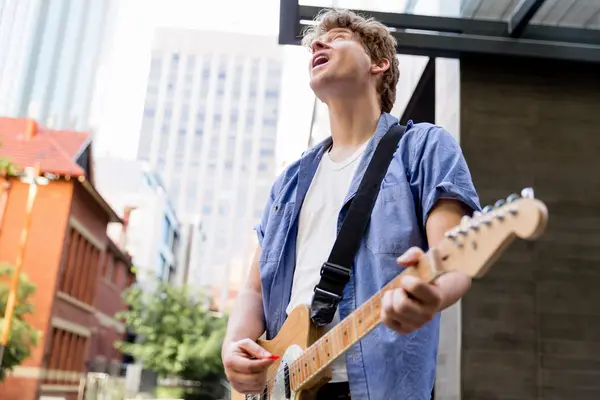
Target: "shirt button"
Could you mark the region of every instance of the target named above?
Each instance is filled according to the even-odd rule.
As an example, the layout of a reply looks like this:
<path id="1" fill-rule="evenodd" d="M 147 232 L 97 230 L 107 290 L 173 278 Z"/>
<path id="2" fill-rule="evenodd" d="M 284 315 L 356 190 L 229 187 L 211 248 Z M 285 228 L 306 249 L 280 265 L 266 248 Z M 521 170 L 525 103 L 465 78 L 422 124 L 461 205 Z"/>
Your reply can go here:
<path id="1" fill-rule="evenodd" d="M 275 205 L 274 209 L 276 213 L 277 211 L 278 213 L 279 207 L 279 205 Z"/>

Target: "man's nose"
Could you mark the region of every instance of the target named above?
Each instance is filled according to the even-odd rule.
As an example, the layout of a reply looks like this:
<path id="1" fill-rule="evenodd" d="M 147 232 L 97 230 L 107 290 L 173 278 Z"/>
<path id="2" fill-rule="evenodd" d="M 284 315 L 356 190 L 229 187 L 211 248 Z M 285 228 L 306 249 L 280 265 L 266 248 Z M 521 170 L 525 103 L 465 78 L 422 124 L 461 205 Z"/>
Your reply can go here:
<path id="1" fill-rule="evenodd" d="M 311 49 L 313 53 L 324 49 L 327 48 L 327 45 L 323 42 L 319 40 L 317 40 L 312 43 Z"/>

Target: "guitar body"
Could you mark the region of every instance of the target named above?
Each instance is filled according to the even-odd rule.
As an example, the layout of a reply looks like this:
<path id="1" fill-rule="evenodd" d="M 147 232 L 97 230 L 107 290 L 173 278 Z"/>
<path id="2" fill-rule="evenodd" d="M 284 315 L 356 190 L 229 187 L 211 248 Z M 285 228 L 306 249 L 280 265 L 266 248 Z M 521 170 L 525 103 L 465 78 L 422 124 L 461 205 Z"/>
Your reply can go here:
<path id="1" fill-rule="evenodd" d="M 280 358 L 270 368 L 267 375 L 267 385 L 263 393 L 248 395 L 232 392 L 232 400 L 313 400 L 321 387 L 331 380 L 331 363 L 381 323 L 382 292 L 402 288 L 401 277 L 408 274 L 416 276 L 426 282 L 431 282 L 446 272 L 460 271 L 476 279 L 484 276 L 501 253 L 515 238 L 534 239 L 542 234 L 546 226 L 548 214 L 545 204 L 534 198 L 532 189 L 527 188 L 522 191 L 522 197 L 511 195 L 505 200 L 498 201 L 493 207 L 485 207 L 482 214 L 476 212 L 472 218 L 463 218 L 460 225 L 447 232 L 444 239 L 421 257 L 416 265 L 406 269 L 334 327 L 326 333 L 312 325 L 309 306 L 299 306 L 290 314 L 278 335 L 273 340 L 257 342 L 264 348 Z"/>
<path id="2" fill-rule="evenodd" d="M 272 354 L 280 356 L 279 360 L 275 361 L 268 371 L 268 396 L 261 396 L 260 394 L 250 395 L 241 394 L 232 389 L 232 400 L 286 400 L 283 376 L 285 363 L 289 364 L 296 359 L 322 335 L 322 329 L 316 328 L 310 320 L 310 310 L 308 306 L 302 304 L 292 311 L 276 337 L 271 340 L 258 340 L 257 343 Z M 331 367 L 328 367 L 311 381 L 304 385 L 301 390 L 296 392 L 292 391 L 290 400 L 313 400 L 316 396 L 316 392 L 331 379 Z M 273 381 L 273 377 L 278 377 Z"/>

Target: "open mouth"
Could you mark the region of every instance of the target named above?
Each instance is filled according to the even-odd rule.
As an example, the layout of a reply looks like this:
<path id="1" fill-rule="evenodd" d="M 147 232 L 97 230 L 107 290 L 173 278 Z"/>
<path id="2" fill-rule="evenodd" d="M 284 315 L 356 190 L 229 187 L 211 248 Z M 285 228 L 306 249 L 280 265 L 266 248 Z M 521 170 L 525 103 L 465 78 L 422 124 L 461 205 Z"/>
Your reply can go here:
<path id="1" fill-rule="evenodd" d="M 329 58 L 328 57 L 324 55 L 320 55 L 320 56 L 315 57 L 313 61 L 313 69 L 320 66 L 324 65 L 329 62 Z"/>

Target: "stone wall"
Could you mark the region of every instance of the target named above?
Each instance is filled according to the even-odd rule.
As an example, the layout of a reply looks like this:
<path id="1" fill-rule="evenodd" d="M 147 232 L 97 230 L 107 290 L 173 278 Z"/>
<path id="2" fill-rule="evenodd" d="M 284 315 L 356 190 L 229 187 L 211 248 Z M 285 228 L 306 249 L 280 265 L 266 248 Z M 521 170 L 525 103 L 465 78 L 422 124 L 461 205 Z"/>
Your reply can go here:
<path id="1" fill-rule="evenodd" d="M 461 387 L 463 400 L 532 400 L 600 399 L 600 78 L 598 65 L 486 58 L 461 60 L 461 102 L 460 141 L 483 204 L 489 204 L 527 186 L 535 187 L 536 195 L 548 205 L 550 219 L 546 234 L 535 243 L 517 242 L 508 250 L 485 278 L 474 283 L 472 290 L 462 301 Z"/>

